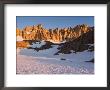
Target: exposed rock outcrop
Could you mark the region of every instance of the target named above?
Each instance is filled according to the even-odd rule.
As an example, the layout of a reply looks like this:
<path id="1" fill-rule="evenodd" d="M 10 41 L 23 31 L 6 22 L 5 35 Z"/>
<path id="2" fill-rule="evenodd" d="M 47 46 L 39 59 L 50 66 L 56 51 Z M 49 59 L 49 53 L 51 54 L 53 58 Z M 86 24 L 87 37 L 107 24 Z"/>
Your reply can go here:
<path id="1" fill-rule="evenodd" d="M 27 42 L 23 41 L 19 41 L 17 42 L 16 43 L 16 48 L 19 48 L 17 47 L 22 48 L 28 48 L 26 47 L 30 44 Z"/>

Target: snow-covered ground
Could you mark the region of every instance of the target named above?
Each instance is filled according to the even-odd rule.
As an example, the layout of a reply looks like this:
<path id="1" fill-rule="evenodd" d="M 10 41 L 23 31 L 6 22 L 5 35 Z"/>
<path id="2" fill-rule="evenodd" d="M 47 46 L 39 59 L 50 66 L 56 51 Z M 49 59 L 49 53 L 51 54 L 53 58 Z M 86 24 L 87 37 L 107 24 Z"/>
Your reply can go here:
<path id="1" fill-rule="evenodd" d="M 23 38 L 21 36 L 17 36 L 17 41 L 23 41 Z"/>
<path id="2" fill-rule="evenodd" d="M 94 63 L 88 62 L 84 62 L 86 61 L 90 61 L 94 56 L 94 52 L 90 52 L 86 51 L 82 52 L 67 54 L 61 54 L 61 53 L 58 55 L 54 55 L 58 50 L 58 45 L 52 45 L 52 48 L 41 50 L 37 52 L 36 50 L 32 49 L 26 49 L 28 48 L 21 49 L 17 49 L 17 74 L 93 74 L 94 72 Z M 43 42 L 42 41 L 39 46 L 39 42 L 30 46 L 35 47 L 37 45 L 39 48 L 41 44 L 42 45 L 46 44 Z M 61 60 L 62 57 L 65 60 Z"/>
<path id="3" fill-rule="evenodd" d="M 40 42 L 32 43 L 32 45 L 29 45 L 33 48 L 36 48 L 34 47 L 40 48 L 41 46 L 46 44 L 46 42 L 42 41 Z"/>
<path id="4" fill-rule="evenodd" d="M 63 42 L 58 41 L 48 40 L 48 41 L 56 44 L 65 43 L 67 41 L 61 41 Z"/>

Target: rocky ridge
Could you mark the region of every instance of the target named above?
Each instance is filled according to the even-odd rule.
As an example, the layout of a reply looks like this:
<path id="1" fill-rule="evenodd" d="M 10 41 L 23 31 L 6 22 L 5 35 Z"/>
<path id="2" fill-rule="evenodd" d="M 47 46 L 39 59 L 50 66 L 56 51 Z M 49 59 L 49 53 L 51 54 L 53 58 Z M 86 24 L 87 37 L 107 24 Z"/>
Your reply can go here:
<path id="1" fill-rule="evenodd" d="M 45 29 L 42 24 L 37 24 L 39 25 L 27 26 L 22 30 L 21 30 L 17 28 L 16 31 L 16 36 L 20 36 L 25 40 L 35 40 L 42 41 L 40 40 L 51 41 L 55 42 L 70 41 L 75 40 L 77 38 L 83 35 L 84 34 L 94 30 L 94 27 L 89 27 L 89 26 L 84 24 L 80 25 L 76 25 L 75 27 L 71 27 L 59 29 L 60 28 L 50 29 Z"/>

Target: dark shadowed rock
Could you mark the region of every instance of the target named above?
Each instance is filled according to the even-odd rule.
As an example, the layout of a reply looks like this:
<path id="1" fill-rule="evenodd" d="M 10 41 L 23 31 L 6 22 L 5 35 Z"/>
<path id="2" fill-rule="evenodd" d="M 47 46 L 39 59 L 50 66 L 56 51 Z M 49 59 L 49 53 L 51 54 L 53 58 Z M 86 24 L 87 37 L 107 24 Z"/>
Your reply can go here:
<path id="1" fill-rule="evenodd" d="M 94 59 L 93 59 L 89 61 L 84 61 L 86 62 L 90 62 L 94 63 Z"/>
<path id="2" fill-rule="evenodd" d="M 61 58 L 61 60 L 67 60 L 65 58 Z"/>

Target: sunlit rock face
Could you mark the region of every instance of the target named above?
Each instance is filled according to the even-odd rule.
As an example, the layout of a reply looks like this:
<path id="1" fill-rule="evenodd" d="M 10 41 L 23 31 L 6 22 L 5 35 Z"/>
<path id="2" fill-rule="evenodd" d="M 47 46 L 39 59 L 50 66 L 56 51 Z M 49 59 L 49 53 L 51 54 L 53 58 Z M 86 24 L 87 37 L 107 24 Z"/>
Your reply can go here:
<path id="1" fill-rule="evenodd" d="M 16 31 L 16 36 L 22 36 L 23 33 L 21 32 L 23 31 L 17 28 Z"/>
<path id="2" fill-rule="evenodd" d="M 17 29 L 16 31 L 16 35 L 19 36 L 20 36 L 24 39 L 22 40 L 40 40 L 51 41 L 56 42 L 69 41 L 73 40 L 79 37 L 85 33 L 86 33 L 94 29 L 94 27 L 89 27 L 89 26 L 84 24 L 75 26 L 76 27 L 71 27 L 59 29 L 60 28 L 53 29 L 49 29 L 49 30 L 44 28 L 42 24 L 38 24 L 40 25 L 28 26 L 27 26 L 22 30 Z"/>
<path id="3" fill-rule="evenodd" d="M 25 41 L 17 41 L 16 44 L 16 48 L 19 48 L 17 47 L 22 48 L 27 48 L 29 46 L 27 45 L 31 45 L 27 42 Z"/>

